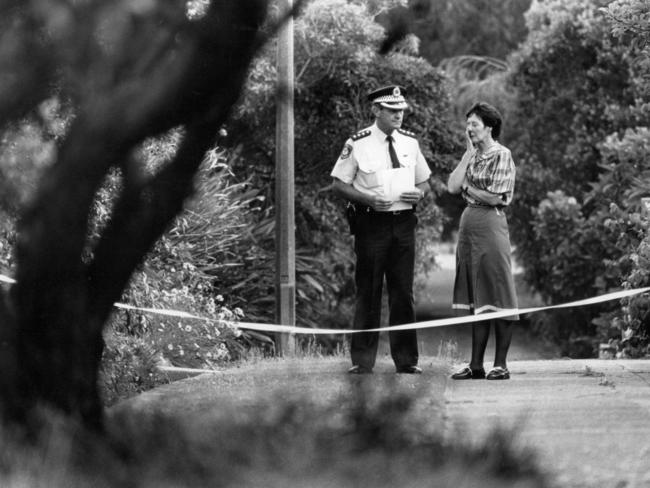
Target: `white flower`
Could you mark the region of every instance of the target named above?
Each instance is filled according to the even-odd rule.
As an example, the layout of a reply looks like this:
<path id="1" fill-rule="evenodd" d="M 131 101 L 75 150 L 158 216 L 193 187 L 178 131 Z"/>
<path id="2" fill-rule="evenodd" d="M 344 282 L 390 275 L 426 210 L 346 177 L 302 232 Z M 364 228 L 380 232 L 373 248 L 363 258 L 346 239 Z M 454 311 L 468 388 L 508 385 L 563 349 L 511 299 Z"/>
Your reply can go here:
<path id="1" fill-rule="evenodd" d="M 623 331 L 622 334 L 622 338 L 623 340 L 627 340 L 631 339 L 634 335 L 634 330 L 631 328 L 629 327 Z"/>

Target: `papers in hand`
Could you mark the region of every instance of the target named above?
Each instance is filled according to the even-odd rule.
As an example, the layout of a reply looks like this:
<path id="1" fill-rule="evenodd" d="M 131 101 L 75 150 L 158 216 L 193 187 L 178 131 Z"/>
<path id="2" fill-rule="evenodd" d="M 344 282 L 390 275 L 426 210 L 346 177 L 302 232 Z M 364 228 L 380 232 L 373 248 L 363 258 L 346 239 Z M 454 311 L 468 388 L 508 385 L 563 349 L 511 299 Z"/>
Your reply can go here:
<path id="1" fill-rule="evenodd" d="M 400 195 L 405 192 L 416 190 L 415 185 L 415 181 L 414 168 L 410 167 L 401 167 L 399 168 L 387 169 L 382 176 L 384 196 L 394 202 L 390 209 L 392 211 L 409 209 L 412 208 L 412 204 L 400 201 Z"/>

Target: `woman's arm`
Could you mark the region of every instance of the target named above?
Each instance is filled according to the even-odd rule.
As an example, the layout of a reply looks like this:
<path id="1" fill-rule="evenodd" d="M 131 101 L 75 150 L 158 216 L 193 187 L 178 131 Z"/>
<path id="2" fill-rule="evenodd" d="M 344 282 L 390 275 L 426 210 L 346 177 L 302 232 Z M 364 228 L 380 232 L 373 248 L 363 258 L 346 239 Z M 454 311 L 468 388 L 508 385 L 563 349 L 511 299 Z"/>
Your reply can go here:
<path id="1" fill-rule="evenodd" d="M 490 192 L 486 190 L 479 189 L 468 184 L 466 184 L 466 190 L 469 195 L 474 199 L 482 203 L 489 205 L 496 206 L 505 204 L 505 199 L 503 198 L 503 194 L 497 194 Z"/>

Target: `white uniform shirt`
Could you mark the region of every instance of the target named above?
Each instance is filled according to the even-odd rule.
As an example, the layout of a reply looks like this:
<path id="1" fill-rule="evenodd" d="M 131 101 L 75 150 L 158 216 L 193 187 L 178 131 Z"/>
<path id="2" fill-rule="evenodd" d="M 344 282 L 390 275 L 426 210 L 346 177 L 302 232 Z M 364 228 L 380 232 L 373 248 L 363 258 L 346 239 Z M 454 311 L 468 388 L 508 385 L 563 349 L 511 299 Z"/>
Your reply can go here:
<path id="1" fill-rule="evenodd" d="M 347 184 L 351 184 L 362 193 L 385 196 L 387 182 L 386 180 L 392 168 L 388 147 L 387 135 L 375 124 L 357 133 L 347 140 L 341 153 L 330 175 Z M 421 151 L 417 140 L 413 134 L 400 128 L 392 133 L 394 147 L 401 166 L 412 170 L 414 180 L 413 186 L 426 181 L 430 177 L 431 172 Z M 395 201 L 388 211 L 400 210 L 413 206 L 404 202 Z"/>

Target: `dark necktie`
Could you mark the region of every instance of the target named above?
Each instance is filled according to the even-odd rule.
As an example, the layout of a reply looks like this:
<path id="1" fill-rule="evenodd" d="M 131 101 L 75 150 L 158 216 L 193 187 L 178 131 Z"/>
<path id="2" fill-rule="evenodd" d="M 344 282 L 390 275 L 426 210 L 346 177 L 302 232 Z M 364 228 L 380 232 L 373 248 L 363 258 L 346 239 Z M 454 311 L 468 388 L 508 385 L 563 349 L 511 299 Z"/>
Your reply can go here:
<path id="1" fill-rule="evenodd" d="M 394 168 L 400 168 L 401 166 L 394 147 L 393 144 L 393 137 L 389 135 L 388 137 L 387 135 L 388 147 L 389 153 L 393 169 Z"/>

